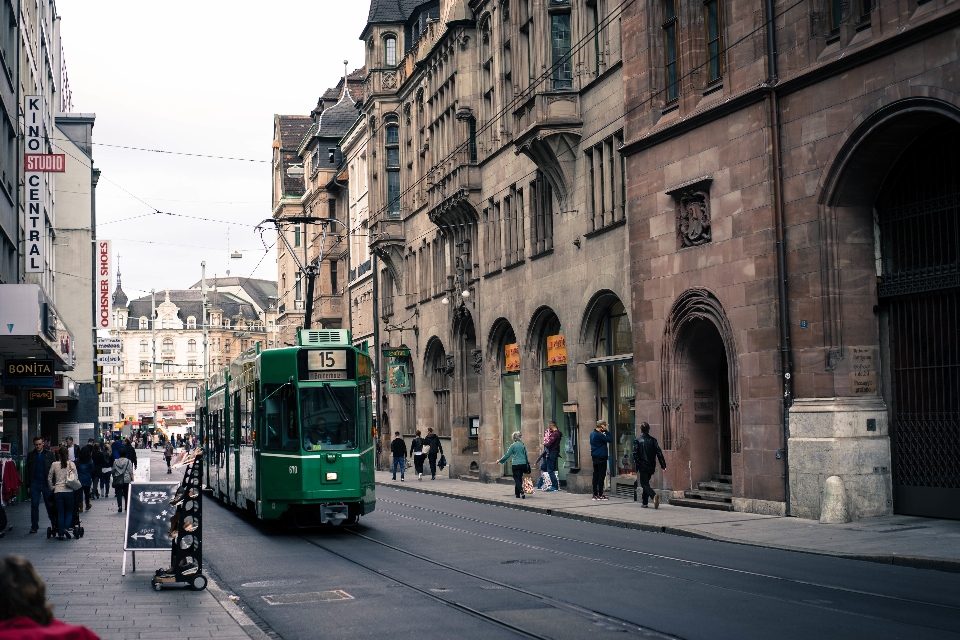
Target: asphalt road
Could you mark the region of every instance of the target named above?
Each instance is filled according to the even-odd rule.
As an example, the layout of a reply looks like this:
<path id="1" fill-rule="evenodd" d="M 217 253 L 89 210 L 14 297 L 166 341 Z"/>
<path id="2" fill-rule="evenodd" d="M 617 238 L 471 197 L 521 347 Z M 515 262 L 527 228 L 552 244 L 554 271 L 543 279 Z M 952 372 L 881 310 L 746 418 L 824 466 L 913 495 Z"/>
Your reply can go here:
<path id="1" fill-rule="evenodd" d="M 960 638 L 960 575 L 825 557 L 616 528 L 378 486 L 377 510 L 351 529 L 289 531 L 273 528 L 207 498 L 204 502 L 204 567 L 264 629 L 283 639 L 388 637 L 392 640 L 427 637 L 482 638 L 732 638 Z"/>

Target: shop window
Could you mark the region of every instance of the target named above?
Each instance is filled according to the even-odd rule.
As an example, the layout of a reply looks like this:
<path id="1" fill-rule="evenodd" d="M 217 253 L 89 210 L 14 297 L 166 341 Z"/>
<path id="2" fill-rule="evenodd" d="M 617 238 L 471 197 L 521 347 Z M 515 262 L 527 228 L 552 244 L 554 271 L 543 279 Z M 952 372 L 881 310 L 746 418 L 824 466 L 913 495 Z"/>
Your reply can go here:
<path id="1" fill-rule="evenodd" d="M 501 340 L 499 351 L 501 377 L 502 431 L 502 439 L 504 451 L 512 442 L 512 434 L 517 431 L 521 431 L 521 399 L 519 346 L 512 328 L 507 327 Z M 510 471 L 510 460 L 506 462 L 508 475 Z"/>
<path id="2" fill-rule="evenodd" d="M 611 459 L 611 472 L 616 471 L 615 475 L 627 475 L 635 473 L 632 457 L 632 443 L 635 438 L 634 413 L 632 406 L 634 398 L 632 350 L 632 335 L 626 311 L 622 303 L 617 301 L 604 312 L 598 324 L 594 364 L 597 383 L 597 417 L 607 422 L 612 435 L 615 454 Z"/>
<path id="3" fill-rule="evenodd" d="M 542 430 L 546 430 L 550 421 L 555 422 L 563 435 L 562 445 L 566 445 L 570 436 L 563 413 L 563 404 L 568 401 L 566 344 L 561 324 L 556 315 L 552 315 L 543 325 L 540 346 L 540 354 L 542 405 Z M 572 457 L 561 454 L 565 461 L 557 470 L 560 480 L 565 478 Z"/>

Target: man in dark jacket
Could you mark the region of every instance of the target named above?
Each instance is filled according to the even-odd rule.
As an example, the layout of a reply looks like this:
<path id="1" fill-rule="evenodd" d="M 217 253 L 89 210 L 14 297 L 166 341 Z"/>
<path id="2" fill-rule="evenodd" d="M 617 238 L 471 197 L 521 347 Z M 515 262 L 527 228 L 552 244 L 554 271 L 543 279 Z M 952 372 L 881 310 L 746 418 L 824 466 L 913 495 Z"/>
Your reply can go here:
<path id="1" fill-rule="evenodd" d="M 640 426 L 641 435 L 634 441 L 633 455 L 639 478 L 639 483 L 642 489 L 642 507 L 646 508 L 648 504 L 648 497 L 653 497 L 654 509 L 658 509 L 660 500 L 658 495 L 650 487 L 650 480 L 655 472 L 657 461 L 664 471 L 666 467 L 666 463 L 661 449 L 656 439 L 649 434 L 650 426 L 647 422 L 642 422 Z"/>
<path id="2" fill-rule="evenodd" d="M 613 441 L 607 429 L 607 422 L 599 420 L 595 429 L 590 435 L 590 443 L 593 466 L 593 500 L 609 500 L 604 494 L 604 486 L 609 454 L 608 444 Z"/>
<path id="3" fill-rule="evenodd" d="M 427 427 L 427 435 L 424 441 L 424 445 L 429 446 L 428 457 L 431 473 L 431 479 L 434 480 L 436 475 L 437 463 L 438 455 L 443 452 L 441 442 L 439 436 L 436 435 L 432 427 Z"/>
<path id="4" fill-rule="evenodd" d="M 394 440 L 391 443 L 391 449 L 393 457 L 393 479 L 395 482 L 398 467 L 399 467 L 402 481 L 404 480 L 407 449 L 405 442 L 400 436 L 400 432 L 396 431 Z"/>
<path id="5" fill-rule="evenodd" d="M 558 466 L 558 460 L 560 453 L 560 445 L 563 435 L 559 430 L 555 422 L 551 420 L 548 425 L 548 432 L 545 439 L 544 445 L 547 452 L 546 463 L 552 487 L 547 491 L 559 491 L 559 482 L 557 474 Z"/>
<path id="6" fill-rule="evenodd" d="M 44 443 L 41 437 L 36 437 L 33 442 L 35 449 L 27 454 L 24 481 L 28 488 L 28 493 L 31 498 L 31 528 L 30 533 L 36 533 L 39 529 L 39 505 L 42 500 L 45 507 L 50 498 L 51 490 L 48 484 L 48 473 L 56 458 L 52 452 L 44 450 Z"/>

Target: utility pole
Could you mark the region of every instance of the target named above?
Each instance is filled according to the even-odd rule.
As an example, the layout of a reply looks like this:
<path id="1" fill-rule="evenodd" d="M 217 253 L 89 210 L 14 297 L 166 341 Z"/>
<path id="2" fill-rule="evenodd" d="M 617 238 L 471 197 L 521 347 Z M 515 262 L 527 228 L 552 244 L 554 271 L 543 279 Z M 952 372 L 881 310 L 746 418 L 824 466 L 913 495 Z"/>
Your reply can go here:
<path id="1" fill-rule="evenodd" d="M 207 299 L 207 289 L 205 275 L 205 261 L 201 261 L 202 274 L 201 281 L 202 303 L 202 320 L 201 318 L 203 333 L 203 374 L 206 381 L 209 377 L 208 339 Z"/>
<path id="2" fill-rule="evenodd" d="M 152 346 L 151 368 L 152 374 L 152 387 L 151 391 L 152 407 L 152 426 L 155 430 L 157 426 L 157 420 L 156 381 L 156 315 L 155 290 L 151 288 L 151 310 Z"/>

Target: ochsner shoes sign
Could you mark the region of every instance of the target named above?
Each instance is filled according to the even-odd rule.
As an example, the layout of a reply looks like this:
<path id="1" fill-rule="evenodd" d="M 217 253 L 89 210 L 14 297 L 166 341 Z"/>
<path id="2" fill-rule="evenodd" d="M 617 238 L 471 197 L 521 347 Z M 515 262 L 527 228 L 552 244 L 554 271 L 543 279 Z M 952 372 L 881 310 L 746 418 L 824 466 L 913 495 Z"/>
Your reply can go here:
<path id="1" fill-rule="evenodd" d="M 24 225 L 26 236 L 25 259 L 25 273 L 43 273 L 45 269 L 46 223 L 46 214 L 44 209 L 45 193 L 45 172 L 30 169 L 36 169 L 35 165 L 25 162 L 26 202 Z M 42 154 L 46 150 L 43 138 L 44 128 L 43 96 L 25 96 L 26 155 Z"/>
<path id="2" fill-rule="evenodd" d="M 99 329 L 110 329 L 111 305 L 110 295 L 111 277 L 111 240 L 96 240 L 96 247 L 97 273 L 95 290 L 97 314 L 96 322 Z"/>

